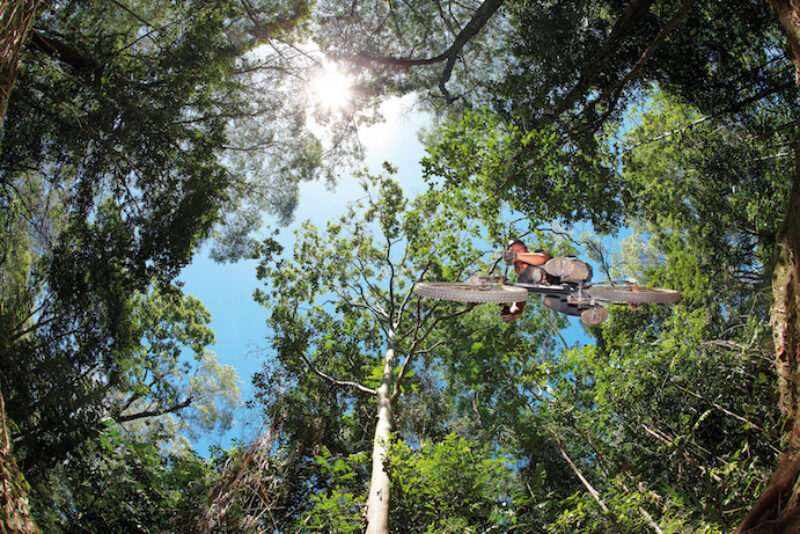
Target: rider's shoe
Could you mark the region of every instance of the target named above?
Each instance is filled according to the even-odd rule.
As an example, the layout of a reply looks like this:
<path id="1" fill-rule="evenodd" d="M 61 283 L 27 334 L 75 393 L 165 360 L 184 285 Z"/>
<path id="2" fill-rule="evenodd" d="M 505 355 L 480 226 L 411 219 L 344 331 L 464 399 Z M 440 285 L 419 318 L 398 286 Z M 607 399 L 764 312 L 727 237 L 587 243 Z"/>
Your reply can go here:
<path id="1" fill-rule="evenodd" d="M 500 316 L 503 321 L 508 323 L 515 320 L 520 318 L 522 314 L 524 307 L 524 303 L 514 303 L 510 305 L 501 305 Z"/>
<path id="2" fill-rule="evenodd" d="M 544 264 L 545 271 L 552 276 L 557 277 L 566 282 L 580 282 L 590 280 L 592 272 L 591 268 L 588 264 L 573 257 L 565 256 L 559 256 L 551 259 Z"/>
<path id="3" fill-rule="evenodd" d="M 607 309 L 601 306 L 595 306 L 584 310 L 581 314 L 581 320 L 588 326 L 596 326 L 607 320 L 609 313 Z"/>

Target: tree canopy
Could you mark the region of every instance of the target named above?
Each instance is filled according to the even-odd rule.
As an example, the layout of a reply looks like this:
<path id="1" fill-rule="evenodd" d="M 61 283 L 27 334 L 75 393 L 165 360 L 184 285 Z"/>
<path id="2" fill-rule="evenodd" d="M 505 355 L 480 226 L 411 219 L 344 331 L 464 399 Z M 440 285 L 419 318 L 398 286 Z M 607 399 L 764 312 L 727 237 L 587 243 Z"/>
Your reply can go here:
<path id="1" fill-rule="evenodd" d="M 800 515 L 795 486 L 800 473 L 797 361 L 800 300 L 800 170 L 797 6 L 786 0 L 736 5 L 665 0 L 543 2 L 490 0 L 398 2 L 216 0 L 55 2 L 41 1 L 0 4 L 3 55 L 0 68 L 0 342 L 0 454 L 4 492 L 0 532 L 34 532 L 34 520 L 46 532 L 302 532 L 313 530 L 336 532 L 794 532 Z M 596 278 L 634 277 L 642 284 L 680 289 L 683 299 L 675 307 L 611 307 L 608 322 L 566 335 L 570 321 L 532 298 L 519 322 L 504 323 L 493 306 L 458 305 L 418 297 L 411 289 L 419 281 L 459 281 L 490 270 L 507 240 L 522 234 L 530 247 L 592 260 Z M 229 427 L 240 399 L 236 371 L 216 360 L 209 311 L 177 281 L 203 244 L 216 260 L 258 259 L 256 301 L 265 306 L 269 345 L 249 408 L 265 420 L 265 434 L 200 458 L 189 439 Z M 380 174 L 348 167 L 360 154 L 357 128 L 378 119 L 377 104 L 412 92 L 432 118 L 421 168 L 430 190 L 413 198 L 401 189 L 388 162 Z M 291 247 L 282 247 L 264 228 L 290 222 L 302 181 L 327 180 L 346 172 L 363 184 L 363 196 L 323 227 L 301 224 Z M 324 65 L 314 46 L 352 78 L 348 105 L 323 112 L 308 92 L 311 79 Z"/>

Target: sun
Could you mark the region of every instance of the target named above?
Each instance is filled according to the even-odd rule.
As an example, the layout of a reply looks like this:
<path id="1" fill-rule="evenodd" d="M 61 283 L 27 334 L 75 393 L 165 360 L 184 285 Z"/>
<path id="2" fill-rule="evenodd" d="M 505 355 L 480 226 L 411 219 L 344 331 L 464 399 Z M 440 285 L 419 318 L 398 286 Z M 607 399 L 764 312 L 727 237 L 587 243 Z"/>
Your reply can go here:
<path id="1" fill-rule="evenodd" d="M 351 78 L 342 72 L 333 64 L 328 62 L 324 62 L 322 68 L 317 76 L 313 79 L 311 88 L 314 99 L 319 106 L 329 111 L 336 110 L 340 110 L 350 105 L 353 97 L 353 82 Z"/>

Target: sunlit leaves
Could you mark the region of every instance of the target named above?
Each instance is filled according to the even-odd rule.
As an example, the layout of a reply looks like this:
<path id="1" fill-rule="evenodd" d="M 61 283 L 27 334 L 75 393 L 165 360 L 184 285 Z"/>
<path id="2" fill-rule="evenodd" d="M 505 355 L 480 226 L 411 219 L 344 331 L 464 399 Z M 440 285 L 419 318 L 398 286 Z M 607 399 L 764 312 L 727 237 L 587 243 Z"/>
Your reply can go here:
<path id="1" fill-rule="evenodd" d="M 442 533 L 447 532 L 481 532 L 488 528 L 513 528 L 517 523 L 514 509 L 526 499 L 515 480 L 511 461 L 493 446 L 468 440 L 451 433 L 439 441 L 424 440 L 417 448 L 400 441 L 393 444 L 387 464 L 396 499 L 391 523 L 397 531 Z"/>
<path id="2" fill-rule="evenodd" d="M 558 221 L 569 224 L 579 221 L 590 221 L 599 229 L 610 230 L 619 220 L 621 201 L 609 170 L 599 161 L 593 161 L 588 156 L 563 152 L 562 140 L 548 126 L 538 130 L 523 131 L 512 123 L 501 120 L 499 116 L 484 110 L 467 114 L 459 122 L 449 124 L 429 138 L 428 155 L 423 161 L 426 178 L 433 184 L 443 183 L 447 203 L 464 212 L 478 218 L 487 225 L 495 238 L 505 238 L 502 226 L 498 226 L 501 212 L 506 202 L 512 209 L 527 214 L 534 226 L 541 221 Z M 585 173 L 587 166 L 594 170 Z"/>

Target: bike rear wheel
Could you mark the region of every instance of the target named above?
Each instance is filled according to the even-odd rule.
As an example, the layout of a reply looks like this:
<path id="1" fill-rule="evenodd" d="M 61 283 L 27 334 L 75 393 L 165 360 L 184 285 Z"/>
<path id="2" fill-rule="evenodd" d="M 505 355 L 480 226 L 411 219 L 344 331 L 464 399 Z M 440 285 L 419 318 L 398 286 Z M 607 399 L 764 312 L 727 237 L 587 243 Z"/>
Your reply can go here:
<path id="1" fill-rule="evenodd" d="M 680 299 L 680 292 L 673 290 L 657 288 L 636 287 L 624 286 L 597 286 L 586 289 L 586 293 L 594 298 L 609 301 L 613 303 L 624 304 L 664 303 L 665 304 L 677 303 Z"/>
<path id="2" fill-rule="evenodd" d="M 418 295 L 431 298 L 469 303 L 509 303 L 525 301 L 528 296 L 528 291 L 520 287 L 492 284 L 475 284 L 440 282 L 421 282 L 414 285 L 414 290 Z"/>

